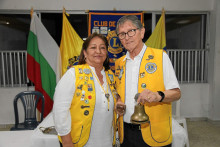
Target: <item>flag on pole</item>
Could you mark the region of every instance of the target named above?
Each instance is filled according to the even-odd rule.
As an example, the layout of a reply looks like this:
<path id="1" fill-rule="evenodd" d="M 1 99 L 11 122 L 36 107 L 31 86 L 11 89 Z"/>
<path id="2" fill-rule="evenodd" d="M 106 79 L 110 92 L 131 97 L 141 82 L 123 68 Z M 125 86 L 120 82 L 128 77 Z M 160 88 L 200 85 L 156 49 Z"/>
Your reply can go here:
<path id="1" fill-rule="evenodd" d="M 27 75 L 30 80 L 34 83 L 36 91 L 40 91 L 44 96 L 45 100 L 45 110 L 44 117 L 48 115 L 52 109 L 53 105 L 53 97 L 55 89 L 56 83 L 57 54 L 59 50 L 59 47 L 43 25 L 36 14 L 37 13 L 33 13 L 32 16 L 29 35 L 28 37 L 27 50 Z"/>
<path id="2" fill-rule="evenodd" d="M 146 42 L 144 43 L 148 46 L 154 48 L 162 49 L 166 50 L 166 40 L 165 25 L 165 12 L 163 8 L 161 16 L 153 32 Z"/>
<path id="3" fill-rule="evenodd" d="M 65 12 L 65 8 L 63 11 L 63 21 L 62 32 L 62 36 L 60 45 L 61 63 L 61 70 L 62 68 L 61 76 L 65 73 L 67 69 L 68 69 L 73 65 L 78 63 L 78 57 L 80 54 L 82 47 L 83 41 L 77 33 L 73 28 L 68 20 L 66 16 L 66 14 L 69 15 Z"/>

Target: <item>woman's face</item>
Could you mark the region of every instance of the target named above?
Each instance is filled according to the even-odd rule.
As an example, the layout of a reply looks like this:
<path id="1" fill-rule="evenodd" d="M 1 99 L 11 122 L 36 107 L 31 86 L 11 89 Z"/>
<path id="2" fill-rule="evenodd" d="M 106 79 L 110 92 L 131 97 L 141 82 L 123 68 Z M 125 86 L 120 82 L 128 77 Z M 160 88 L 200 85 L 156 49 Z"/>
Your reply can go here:
<path id="1" fill-rule="evenodd" d="M 107 57 L 107 48 L 104 41 L 100 38 L 98 37 L 94 37 L 90 42 L 88 47 L 86 51 L 85 49 L 83 52 L 86 59 L 86 63 L 89 64 L 89 65 L 94 67 L 99 66 L 103 66 L 103 64 Z"/>

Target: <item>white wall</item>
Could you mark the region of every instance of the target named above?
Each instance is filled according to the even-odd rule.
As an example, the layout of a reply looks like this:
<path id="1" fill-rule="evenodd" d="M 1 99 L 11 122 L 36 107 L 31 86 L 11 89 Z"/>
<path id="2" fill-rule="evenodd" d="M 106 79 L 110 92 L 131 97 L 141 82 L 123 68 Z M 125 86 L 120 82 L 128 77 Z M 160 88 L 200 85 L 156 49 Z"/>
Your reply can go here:
<path id="1" fill-rule="evenodd" d="M 26 87 L 22 87 L 18 88 L 0 88 L 0 125 L 3 124 L 14 124 L 15 122 L 14 108 L 13 104 L 14 98 L 18 93 L 23 91 L 27 91 L 27 89 Z M 22 105 L 21 101 L 18 101 L 18 110 L 20 115 L 19 118 L 19 122 L 23 122 L 24 120 L 24 109 Z M 28 89 L 29 90 L 34 90 L 34 87 L 32 87 Z"/>
<path id="2" fill-rule="evenodd" d="M 157 11 L 161 11 L 161 10 L 163 6 L 165 10 L 172 11 L 209 11 L 213 9 L 213 4 L 214 0 L 0 0 L 0 10 L 30 10 L 32 6 L 35 10 L 44 10 L 48 11 L 55 10 L 62 10 L 64 6 L 67 10 L 74 10 L 72 11 L 79 10 L 77 11 L 86 10 L 136 10 Z"/>
<path id="3" fill-rule="evenodd" d="M 182 93 L 180 101 L 180 115 L 189 118 L 208 118 L 209 110 L 209 84 L 205 83 L 207 84 L 180 84 L 181 92 Z"/>
<path id="4" fill-rule="evenodd" d="M 211 39 L 210 49 L 211 47 L 210 54 L 210 58 L 212 59 L 209 65 L 210 65 L 210 70 L 209 68 L 210 74 L 210 97 L 209 95 L 210 100 L 210 104 L 209 109 L 210 107 L 209 117 L 214 120 L 220 120 L 220 77 L 219 79 L 220 75 L 220 27 L 219 29 L 220 23 L 220 1 L 218 0 L 216 0 L 214 4 L 215 5 L 214 9 L 211 13 L 211 21 L 212 23 L 210 24 L 211 32 Z"/>

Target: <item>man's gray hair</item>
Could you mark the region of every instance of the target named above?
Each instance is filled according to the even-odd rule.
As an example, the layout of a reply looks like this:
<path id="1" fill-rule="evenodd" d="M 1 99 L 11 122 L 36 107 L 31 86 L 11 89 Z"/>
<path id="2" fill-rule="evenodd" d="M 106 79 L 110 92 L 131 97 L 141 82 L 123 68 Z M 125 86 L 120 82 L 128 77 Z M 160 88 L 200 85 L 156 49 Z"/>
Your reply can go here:
<path id="1" fill-rule="evenodd" d="M 134 25 L 139 29 L 143 28 L 143 26 L 141 22 L 138 18 L 137 16 L 133 15 L 126 15 L 122 17 L 118 20 L 116 28 L 116 33 L 118 34 L 119 29 L 119 25 L 121 25 L 125 23 L 127 21 L 131 21 L 133 25 Z"/>

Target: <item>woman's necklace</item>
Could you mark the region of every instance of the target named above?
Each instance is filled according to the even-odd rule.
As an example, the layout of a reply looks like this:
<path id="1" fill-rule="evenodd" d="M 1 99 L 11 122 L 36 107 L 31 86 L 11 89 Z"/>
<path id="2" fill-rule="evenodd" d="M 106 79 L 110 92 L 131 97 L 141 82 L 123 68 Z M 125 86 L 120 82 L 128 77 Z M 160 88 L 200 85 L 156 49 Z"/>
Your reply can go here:
<path id="1" fill-rule="evenodd" d="M 108 92 L 108 83 L 107 86 L 107 90 L 106 92 L 103 86 L 102 86 L 98 78 L 94 72 L 92 71 L 94 70 L 91 70 L 96 79 L 103 90 L 105 94 L 105 96 L 108 102 L 108 112 L 109 110 L 109 106 L 110 98 L 109 100 L 110 94 Z"/>

